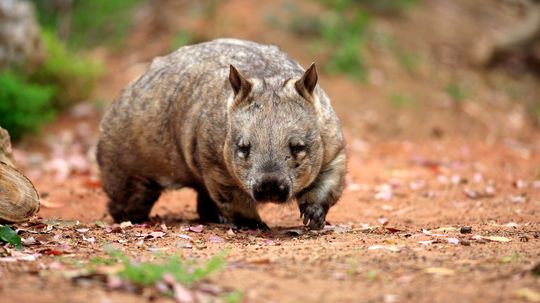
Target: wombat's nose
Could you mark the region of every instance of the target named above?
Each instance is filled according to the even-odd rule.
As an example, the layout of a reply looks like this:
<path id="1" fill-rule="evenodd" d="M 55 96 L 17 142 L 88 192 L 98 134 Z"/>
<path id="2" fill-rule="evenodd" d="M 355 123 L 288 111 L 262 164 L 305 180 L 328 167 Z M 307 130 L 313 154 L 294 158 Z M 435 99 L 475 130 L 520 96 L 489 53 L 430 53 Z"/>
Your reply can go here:
<path id="1" fill-rule="evenodd" d="M 289 187 L 286 181 L 282 178 L 270 175 L 271 176 L 265 176 L 261 178 L 254 184 L 253 191 L 253 196 L 257 202 L 266 202 L 270 201 L 277 202 L 286 202 L 289 198 Z"/>

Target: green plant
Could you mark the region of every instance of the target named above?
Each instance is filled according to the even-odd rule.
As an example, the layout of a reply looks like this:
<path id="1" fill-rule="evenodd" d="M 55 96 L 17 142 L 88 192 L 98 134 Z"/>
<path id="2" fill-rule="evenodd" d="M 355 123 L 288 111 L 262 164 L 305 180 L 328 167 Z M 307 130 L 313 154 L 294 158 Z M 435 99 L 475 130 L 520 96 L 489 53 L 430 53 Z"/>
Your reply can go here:
<path id="1" fill-rule="evenodd" d="M 390 95 L 389 100 L 391 104 L 395 107 L 401 108 L 406 107 L 414 106 L 416 104 L 416 100 L 412 97 L 396 93 L 394 93 Z"/>
<path id="2" fill-rule="evenodd" d="M 12 139 L 17 140 L 21 138 L 24 133 L 31 132 L 35 132 L 45 123 L 51 120 L 54 116 L 55 111 L 52 108 L 52 100 L 55 90 L 51 85 L 40 85 L 29 82 L 21 76 L 12 71 L 5 71 L 0 74 L 0 125 L 8 130 Z"/>
<path id="3" fill-rule="evenodd" d="M 213 257 L 205 263 L 201 264 L 182 260 L 177 256 L 173 256 L 167 257 L 164 261 L 159 263 L 147 262 L 135 262 L 130 259 L 119 251 L 110 251 L 111 255 L 122 263 L 123 268 L 118 274 L 120 278 L 138 285 L 152 285 L 161 280 L 166 273 L 170 274 L 175 278 L 177 282 L 185 284 L 192 284 L 223 268 L 225 264 L 224 254 L 220 254 Z"/>
<path id="4" fill-rule="evenodd" d="M 233 291 L 223 296 L 222 298 L 225 303 L 238 303 L 242 302 L 243 298 L 243 294 L 242 293 L 237 291 Z"/>
<path id="5" fill-rule="evenodd" d="M 8 226 L 6 225 L 2 225 L 4 226 L 0 226 L 0 240 L 9 243 L 15 247 L 15 248 L 20 249 L 22 248 L 22 243 L 21 238 L 17 235 L 16 231 L 12 229 Z"/>
<path id="6" fill-rule="evenodd" d="M 77 48 L 83 48 L 98 45 L 105 45 L 116 47 L 121 45 L 129 29 L 132 25 L 134 12 L 137 6 L 143 0 L 117 0 L 113 1 L 109 0 L 73 0 L 72 5 L 61 8 L 53 1 L 32 0 L 36 6 L 40 23 L 47 29 L 55 31 L 66 32 L 68 44 Z M 62 19 L 71 20 L 66 24 L 60 25 Z M 67 26 L 67 29 L 59 29 L 60 26 Z"/>
<path id="7" fill-rule="evenodd" d="M 407 72 L 411 73 L 415 72 L 418 68 L 420 64 L 420 58 L 417 56 L 413 54 L 401 51 L 398 51 L 396 55 L 400 64 Z"/>
<path id="8" fill-rule="evenodd" d="M 466 99 L 467 97 L 467 93 L 464 87 L 461 85 L 457 83 L 450 83 L 450 84 L 446 86 L 445 90 L 446 92 L 451 98 L 455 103 L 460 103 Z"/>
<path id="9" fill-rule="evenodd" d="M 191 44 L 195 41 L 193 36 L 189 33 L 184 31 L 179 31 L 174 37 L 171 43 L 171 50 L 175 50 L 179 48 L 180 47 Z"/>
<path id="10" fill-rule="evenodd" d="M 30 74 L 30 79 L 37 83 L 56 87 L 56 92 L 53 105 L 58 108 L 63 108 L 72 104 L 88 98 L 102 70 L 101 65 L 94 61 L 76 54 L 68 50 L 65 44 L 56 38 L 56 36 L 50 32 L 45 31 L 42 36 L 45 44 L 47 55 L 46 60 Z"/>
<path id="11" fill-rule="evenodd" d="M 365 79 L 366 73 L 366 64 L 363 54 L 370 18 L 368 14 L 361 10 L 350 6 L 350 0 L 335 1 L 330 3 L 331 11 L 321 24 L 321 36 L 327 47 L 331 49 L 329 59 L 325 66 L 328 72 L 333 73 L 345 73 L 359 79 Z"/>
<path id="12" fill-rule="evenodd" d="M 353 0 L 353 2 L 366 8 L 377 12 L 388 13 L 396 13 L 406 9 L 408 9 L 418 4 L 419 0 Z"/>
<path id="13" fill-rule="evenodd" d="M 532 106 L 532 111 L 533 119 L 535 119 L 535 123 L 539 126 L 540 126 L 540 102 L 537 103 Z"/>

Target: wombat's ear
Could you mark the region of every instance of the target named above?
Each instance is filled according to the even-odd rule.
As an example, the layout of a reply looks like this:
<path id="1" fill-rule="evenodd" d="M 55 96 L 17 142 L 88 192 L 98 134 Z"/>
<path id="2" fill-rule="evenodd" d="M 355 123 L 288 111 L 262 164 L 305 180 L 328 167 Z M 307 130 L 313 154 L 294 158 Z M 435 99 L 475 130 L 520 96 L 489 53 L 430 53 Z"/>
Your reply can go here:
<path id="1" fill-rule="evenodd" d="M 315 63 L 312 63 L 310 67 L 306 71 L 300 79 L 296 81 L 295 86 L 297 92 L 305 98 L 310 100 L 313 93 L 317 83 L 318 77 L 316 68 Z"/>
<path id="2" fill-rule="evenodd" d="M 244 97 L 248 95 L 251 89 L 251 84 L 246 78 L 241 75 L 235 67 L 231 64 L 230 67 L 229 80 L 234 92 L 235 97 L 240 94 L 240 95 Z"/>

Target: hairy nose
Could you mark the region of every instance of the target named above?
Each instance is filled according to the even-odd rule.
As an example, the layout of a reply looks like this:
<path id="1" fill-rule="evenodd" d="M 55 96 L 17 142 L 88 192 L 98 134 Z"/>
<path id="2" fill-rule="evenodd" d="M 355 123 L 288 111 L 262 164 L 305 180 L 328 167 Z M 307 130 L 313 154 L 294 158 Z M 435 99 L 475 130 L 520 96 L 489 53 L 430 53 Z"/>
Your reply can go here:
<path id="1" fill-rule="evenodd" d="M 288 183 L 285 178 L 279 176 L 275 174 L 264 174 L 259 178 L 257 179 L 253 187 L 253 196 L 256 201 L 261 202 L 270 202 L 268 201 L 284 203 L 289 199 L 290 189 Z"/>

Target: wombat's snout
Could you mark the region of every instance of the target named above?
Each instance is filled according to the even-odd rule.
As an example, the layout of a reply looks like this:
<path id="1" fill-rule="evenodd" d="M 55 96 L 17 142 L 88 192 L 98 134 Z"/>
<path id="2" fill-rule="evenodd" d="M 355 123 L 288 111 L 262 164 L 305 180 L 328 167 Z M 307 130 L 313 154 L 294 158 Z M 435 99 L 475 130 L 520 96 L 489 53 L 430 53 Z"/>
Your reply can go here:
<path id="1" fill-rule="evenodd" d="M 287 201 L 289 199 L 290 189 L 289 185 L 286 179 L 282 177 L 277 176 L 273 174 L 266 174 L 261 177 L 257 179 L 253 187 L 252 193 L 255 200 L 259 202 L 278 202 L 282 203 Z"/>

